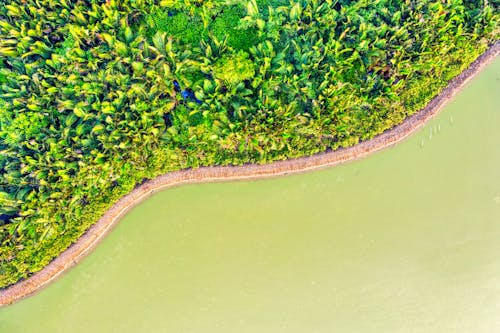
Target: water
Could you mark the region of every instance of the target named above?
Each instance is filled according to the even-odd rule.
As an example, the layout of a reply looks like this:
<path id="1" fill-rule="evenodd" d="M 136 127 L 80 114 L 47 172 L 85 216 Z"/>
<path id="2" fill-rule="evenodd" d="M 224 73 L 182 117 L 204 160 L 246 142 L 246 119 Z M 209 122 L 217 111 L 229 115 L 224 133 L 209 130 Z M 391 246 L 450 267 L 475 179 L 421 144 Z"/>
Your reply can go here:
<path id="1" fill-rule="evenodd" d="M 0 333 L 85 332 L 239 332 L 492 332 L 500 330 L 500 100 L 500 62 L 500 57 L 475 80 L 434 120 L 418 133 L 399 145 L 356 162 L 316 172 L 267 180 L 183 186 L 159 193 L 130 212 L 110 235 L 88 258 L 58 281 L 35 296 L 0 310 Z"/>

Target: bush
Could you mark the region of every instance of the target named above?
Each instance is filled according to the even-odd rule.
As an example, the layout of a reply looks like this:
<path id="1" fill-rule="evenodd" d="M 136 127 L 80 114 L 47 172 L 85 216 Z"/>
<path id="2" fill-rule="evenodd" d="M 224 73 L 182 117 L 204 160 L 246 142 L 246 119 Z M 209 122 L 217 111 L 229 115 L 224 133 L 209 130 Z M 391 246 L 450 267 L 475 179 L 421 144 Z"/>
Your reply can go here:
<path id="1" fill-rule="evenodd" d="M 239 51 L 238 53 L 227 55 L 218 60 L 215 65 L 213 69 L 214 77 L 230 85 L 235 85 L 245 80 L 253 78 L 255 74 L 254 64 L 248 57 L 248 53 L 243 51 Z"/>

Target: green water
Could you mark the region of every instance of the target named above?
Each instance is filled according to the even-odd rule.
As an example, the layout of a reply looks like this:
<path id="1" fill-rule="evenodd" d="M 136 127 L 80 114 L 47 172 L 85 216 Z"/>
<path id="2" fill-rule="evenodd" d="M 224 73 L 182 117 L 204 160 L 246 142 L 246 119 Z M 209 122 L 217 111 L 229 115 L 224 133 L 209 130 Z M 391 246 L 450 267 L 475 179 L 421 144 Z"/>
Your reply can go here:
<path id="1" fill-rule="evenodd" d="M 476 79 L 434 120 L 402 144 L 362 160 L 326 170 L 268 180 L 183 186 L 159 193 L 130 212 L 104 242 L 86 259 L 62 278 L 37 295 L 0 310 L 0 333 L 85 332 L 212 332 L 223 333 L 270 332 L 499 332 L 500 325 L 500 62 L 500 57 Z"/>

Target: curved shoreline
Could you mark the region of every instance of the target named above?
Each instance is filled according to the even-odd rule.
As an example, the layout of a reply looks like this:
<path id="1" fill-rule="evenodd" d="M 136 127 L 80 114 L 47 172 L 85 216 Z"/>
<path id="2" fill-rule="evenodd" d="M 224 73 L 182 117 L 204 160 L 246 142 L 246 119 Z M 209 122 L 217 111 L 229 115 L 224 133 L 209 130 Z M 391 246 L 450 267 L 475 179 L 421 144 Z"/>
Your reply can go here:
<path id="1" fill-rule="evenodd" d="M 121 198 L 93 225 L 72 245 L 41 270 L 30 277 L 0 291 L 0 306 L 8 305 L 40 290 L 51 282 L 55 280 L 90 253 L 96 246 L 130 209 L 154 193 L 169 187 L 190 183 L 212 182 L 234 180 L 243 180 L 265 178 L 307 171 L 332 166 L 362 158 L 370 154 L 394 145 L 403 140 L 425 125 L 429 121 L 438 114 L 445 104 L 449 101 L 474 77 L 500 54 L 500 41 L 497 41 L 481 55 L 465 70 L 449 82 L 449 84 L 422 109 L 406 119 L 400 124 L 368 141 L 363 142 L 351 147 L 300 158 L 273 162 L 269 164 L 236 166 L 208 167 L 171 172 L 160 176 L 143 184 Z"/>

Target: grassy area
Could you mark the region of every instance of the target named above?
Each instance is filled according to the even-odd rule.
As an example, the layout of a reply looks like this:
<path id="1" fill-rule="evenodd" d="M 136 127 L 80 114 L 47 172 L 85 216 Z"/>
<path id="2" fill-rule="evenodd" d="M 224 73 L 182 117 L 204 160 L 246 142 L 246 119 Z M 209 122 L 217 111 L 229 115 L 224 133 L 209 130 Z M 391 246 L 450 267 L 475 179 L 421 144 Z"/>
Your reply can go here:
<path id="1" fill-rule="evenodd" d="M 175 0 L 87 0 L 54 2 L 47 0 L 15 0 L 0 9 L 0 288 L 14 283 L 40 269 L 72 243 L 119 198 L 144 180 L 169 171 L 206 165 L 238 165 L 246 163 L 266 163 L 354 145 L 396 125 L 422 107 L 493 42 L 499 38 L 499 15 L 490 1 L 440 0 L 402 1 L 391 0 L 359 1 L 229 0 L 225 1 Z"/>

